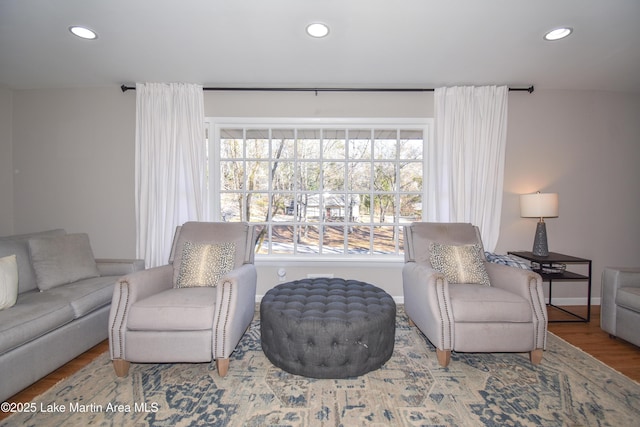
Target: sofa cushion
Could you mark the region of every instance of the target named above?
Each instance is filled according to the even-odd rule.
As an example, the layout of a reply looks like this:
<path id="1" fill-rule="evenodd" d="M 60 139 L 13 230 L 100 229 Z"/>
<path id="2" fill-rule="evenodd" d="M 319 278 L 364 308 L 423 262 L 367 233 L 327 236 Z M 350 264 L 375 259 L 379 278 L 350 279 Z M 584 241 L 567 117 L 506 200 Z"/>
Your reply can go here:
<path id="1" fill-rule="evenodd" d="M 620 287 L 617 292 L 615 301 L 617 305 L 628 309 L 633 311 L 640 312 L 640 287 Z"/>
<path id="2" fill-rule="evenodd" d="M 18 291 L 18 271 L 16 257 L 15 255 L 12 255 L 0 258 L 0 310 L 11 307 L 16 303 Z"/>
<path id="3" fill-rule="evenodd" d="M 12 255 L 16 255 L 18 268 L 18 277 L 19 281 L 18 288 L 19 293 L 27 292 L 32 290 L 37 289 L 36 278 L 35 272 L 32 266 L 28 245 L 28 240 L 33 237 L 58 236 L 66 234 L 65 230 L 61 229 L 57 229 L 47 231 L 25 234 L 0 237 L 0 257 Z"/>
<path id="4" fill-rule="evenodd" d="M 478 244 L 468 245 L 450 245 L 434 242 L 430 243 L 430 260 L 431 264 L 435 270 L 445 275 L 449 283 L 467 283 L 478 284 L 489 286 L 489 279 L 481 253 L 482 249 Z"/>
<path id="5" fill-rule="evenodd" d="M 516 294 L 494 287 L 488 287 L 471 284 L 457 284 L 449 287 L 450 299 L 454 318 L 456 322 L 470 322 L 474 323 L 483 322 L 498 322 L 502 323 L 509 322 L 532 322 L 532 312 L 528 301 Z"/>
<path id="6" fill-rule="evenodd" d="M 235 260 L 236 247 L 234 242 L 229 242 L 209 244 L 201 243 L 185 242 L 183 246 L 183 252 L 176 287 L 187 287 L 216 286 L 220 278 L 233 269 Z"/>
<path id="7" fill-rule="evenodd" d="M 88 235 L 84 233 L 78 233 L 61 236 L 30 238 L 28 243 L 32 261 L 36 276 L 37 286 L 42 291 L 50 289 L 54 287 L 84 279 L 99 276 L 99 272 L 91 248 Z"/>
<path id="8" fill-rule="evenodd" d="M 73 309 L 75 319 L 81 317 L 106 305 L 110 304 L 112 299 L 114 286 L 120 276 L 102 276 L 82 280 L 69 284 L 53 288 L 45 292 L 55 298 L 61 298 L 67 300 Z"/>
<path id="9" fill-rule="evenodd" d="M 70 322 L 74 319 L 73 309 L 65 298 L 36 291 L 19 294 L 16 305 L 9 309 L 0 311 L 0 354 L 20 346 L 62 326 Z"/>
<path id="10" fill-rule="evenodd" d="M 197 287 L 195 288 L 174 288 L 155 294 L 132 305 L 129 313 L 127 327 L 132 330 L 173 331 L 212 330 L 216 299 L 216 288 L 208 287 Z"/>

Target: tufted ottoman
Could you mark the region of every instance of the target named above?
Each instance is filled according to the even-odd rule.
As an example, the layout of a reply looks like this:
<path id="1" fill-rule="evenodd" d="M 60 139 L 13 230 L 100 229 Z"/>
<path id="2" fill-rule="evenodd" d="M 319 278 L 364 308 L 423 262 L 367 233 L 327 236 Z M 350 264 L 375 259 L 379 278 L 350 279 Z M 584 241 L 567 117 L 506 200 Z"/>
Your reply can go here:
<path id="1" fill-rule="evenodd" d="M 295 281 L 278 285 L 267 292 L 260 303 L 261 337 L 262 349 L 269 360 L 276 366 L 291 373 L 316 378 L 339 378 L 354 377 L 379 368 L 391 357 L 394 348 L 396 306 L 391 296 L 376 286 L 355 280 L 316 278 Z"/>

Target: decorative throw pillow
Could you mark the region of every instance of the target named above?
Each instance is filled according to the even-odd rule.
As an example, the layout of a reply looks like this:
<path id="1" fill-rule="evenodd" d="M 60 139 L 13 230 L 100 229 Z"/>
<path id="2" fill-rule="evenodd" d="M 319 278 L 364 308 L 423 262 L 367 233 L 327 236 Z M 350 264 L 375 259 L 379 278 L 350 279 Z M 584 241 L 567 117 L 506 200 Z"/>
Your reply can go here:
<path id="1" fill-rule="evenodd" d="M 13 306 L 17 302 L 18 286 L 18 271 L 16 255 L 12 255 L 0 258 L 0 310 Z"/>
<path id="2" fill-rule="evenodd" d="M 88 235 L 84 233 L 78 233 L 59 236 L 33 238 L 28 241 L 33 267 L 36 274 L 36 281 L 38 288 L 42 291 L 58 286 L 93 277 L 99 277 L 99 273 L 90 244 Z"/>
<path id="3" fill-rule="evenodd" d="M 234 242 L 216 243 L 201 243 L 185 242 L 183 246 L 182 258 L 176 285 L 177 288 L 195 287 L 213 287 L 217 285 L 220 278 L 234 268 L 236 246 Z"/>
<path id="4" fill-rule="evenodd" d="M 442 244 L 433 242 L 429 245 L 431 254 L 430 259 L 432 265 L 435 270 L 445 275 L 446 279 L 451 283 L 468 283 L 479 284 L 489 286 L 489 278 L 481 256 L 481 248 L 478 244 L 457 246 Z"/>

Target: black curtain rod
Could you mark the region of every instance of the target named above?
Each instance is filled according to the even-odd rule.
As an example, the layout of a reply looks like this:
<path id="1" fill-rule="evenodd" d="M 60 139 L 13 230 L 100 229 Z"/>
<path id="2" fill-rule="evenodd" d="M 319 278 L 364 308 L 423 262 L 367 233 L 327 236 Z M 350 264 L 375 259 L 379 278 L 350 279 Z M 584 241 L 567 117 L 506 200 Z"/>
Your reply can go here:
<path id="1" fill-rule="evenodd" d="M 203 91 L 265 91 L 278 92 L 283 91 L 310 92 L 314 92 L 317 94 L 319 92 L 432 92 L 436 90 L 433 88 L 286 88 L 282 87 L 278 88 L 274 87 L 203 87 Z M 520 92 L 525 91 L 531 94 L 534 90 L 534 86 L 532 85 L 525 88 L 509 88 L 509 91 L 516 91 Z M 120 87 L 123 93 L 130 90 L 135 90 L 135 87 L 123 85 Z"/>

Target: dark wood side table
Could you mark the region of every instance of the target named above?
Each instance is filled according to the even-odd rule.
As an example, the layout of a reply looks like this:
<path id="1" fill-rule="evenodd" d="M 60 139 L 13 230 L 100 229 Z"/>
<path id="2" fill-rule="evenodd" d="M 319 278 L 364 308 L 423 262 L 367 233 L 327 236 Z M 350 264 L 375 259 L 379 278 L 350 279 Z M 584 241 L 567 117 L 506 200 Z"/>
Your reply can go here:
<path id="1" fill-rule="evenodd" d="M 541 275 L 543 281 L 548 281 L 549 287 L 548 305 L 575 317 L 575 319 L 565 320 L 556 320 L 548 322 L 589 322 L 591 313 L 591 290 L 592 260 L 570 256 L 554 252 L 550 252 L 548 256 L 538 256 L 529 251 L 517 252 L 513 251 L 508 253 L 536 264 L 535 272 Z M 556 306 L 552 302 L 552 288 L 553 282 L 562 282 L 582 281 L 587 283 L 587 316 L 583 317 L 564 308 Z M 554 265 L 563 264 L 567 265 L 576 264 L 584 264 L 588 266 L 588 274 L 585 275 L 566 270 L 558 272 L 554 272 Z"/>

